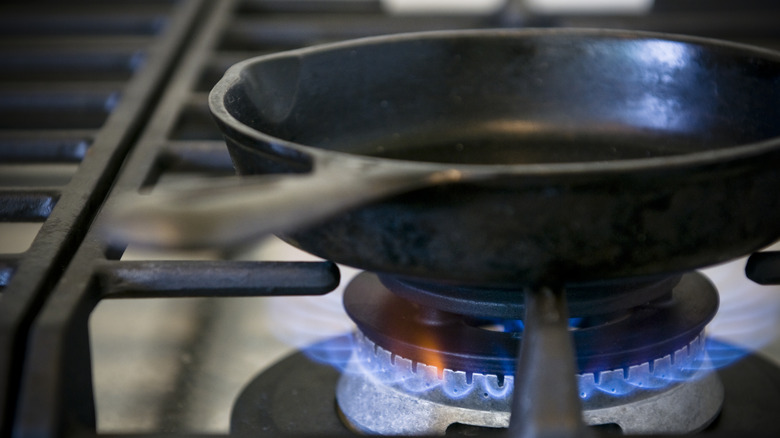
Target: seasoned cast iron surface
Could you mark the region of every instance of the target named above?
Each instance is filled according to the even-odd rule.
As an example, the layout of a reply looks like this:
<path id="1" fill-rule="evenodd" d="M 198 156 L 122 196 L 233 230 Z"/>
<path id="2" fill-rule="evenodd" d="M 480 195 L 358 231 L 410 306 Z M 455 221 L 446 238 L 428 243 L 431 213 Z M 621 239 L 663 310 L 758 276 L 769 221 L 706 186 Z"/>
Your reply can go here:
<path id="1" fill-rule="evenodd" d="M 339 214 L 307 229 L 285 234 L 291 243 L 316 255 L 363 269 L 415 278 L 482 286 L 512 286 L 544 281 L 580 281 L 684 271 L 737 257 L 775 241 L 780 233 L 780 206 L 774 194 L 780 186 L 779 108 L 770 103 L 779 100 L 780 57 L 770 52 L 700 39 L 633 32 L 533 30 L 441 33 L 388 37 L 300 51 L 247 61 L 233 68 L 211 93 L 210 101 L 239 173 L 353 171 L 360 163 L 389 170 L 409 163 L 388 157 L 424 162 L 433 172 L 454 169 L 464 174 L 463 181 L 415 190 Z M 471 180 L 467 174 L 471 166 L 494 173 Z"/>

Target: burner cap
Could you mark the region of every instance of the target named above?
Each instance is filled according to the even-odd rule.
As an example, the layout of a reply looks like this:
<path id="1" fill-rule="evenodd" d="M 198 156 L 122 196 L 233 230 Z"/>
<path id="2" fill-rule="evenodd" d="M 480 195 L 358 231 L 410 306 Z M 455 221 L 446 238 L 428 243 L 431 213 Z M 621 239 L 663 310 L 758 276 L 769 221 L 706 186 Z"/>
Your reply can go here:
<path id="1" fill-rule="evenodd" d="M 421 305 L 456 314 L 472 316 L 514 319 L 521 319 L 524 315 L 523 290 L 513 289 L 479 288 L 411 280 L 389 275 L 378 275 L 379 280 L 389 290 L 401 297 Z M 681 275 L 613 280 L 567 285 L 566 292 L 569 314 L 574 317 L 583 317 L 615 312 L 636 307 L 655 300 L 664 298 L 679 283 Z"/>
<path id="2" fill-rule="evenodd" d="M 344 304 L 346 311 L 362 332 L 376 344 L 400 356 L 417 362 L 430 363 L 433 356 L 441 367 L 469 372 L 500 375 L 512 375 L 515 368 L 515 358 L 522 336 L 522 321 L 475 317 L 444 312 L 411 302 L 393 293 L 381 283 L 374 274 L 364 273 L 357 276 L 345 289 Z M 606 315 L 573 319 L 572 333 L 577 352 L 578 370 L 583 373 L 626 368 L 648 362 L 672 353 L 686 346 L 696 338 L 716 313 L 718 302 L 717 292 L 708 280 L 699 274 L 686 274 L 671 291 L 666 291 L 667 300 L 647 302 L 632 309 Z M 493 331 L 485 328 L 497 324 L 503 327 L 503 331 Z"/>

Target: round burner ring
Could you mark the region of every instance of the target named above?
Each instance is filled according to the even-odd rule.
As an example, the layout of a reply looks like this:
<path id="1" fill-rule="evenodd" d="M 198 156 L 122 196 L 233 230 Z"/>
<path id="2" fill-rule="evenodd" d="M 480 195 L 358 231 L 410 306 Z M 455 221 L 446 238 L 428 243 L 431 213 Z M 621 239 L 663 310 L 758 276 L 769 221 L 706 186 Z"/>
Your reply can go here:
<path id="1" fill-rule="evenodd" d="M 411 361 L 386 351 L 357 332 L 355 354 L 339 380 L 336 395 L 341 414 L 350 427 L 367 434 L 392 435 L 443 435 L 450 425 L 457 423 L 481 427 L 500 428 L 508 427 L 514 391 L 514 379 L 507 375 L 500 383 L 497 376 L 449 370 Z M 616 424 L 626 434 L 645 434 L 694 433 L 706 427 L 717 415 L 723 403 L 723 386 L 709 363 L 702 334 L 686 347 L 649 363 L 631 367 L 626 371 L 621 369 L 576 375 L 582 399 L 583 420 L 590 425 Z M 610 393 L 619 388 L 619 394 Z"/>
<path id="2" fill-rule="evenodd" d="M 445 312 L 418 305 L 398 296 L 385 287 L 374 274 L 364 273 L 355 277 L 345 290 L 344 303 L 346 311 L 362 332 L 379 346 L 393 353 L 416 362 L 429 363 L 434 356 L 439 367 L 470 372 L 503 376 L 513 374 L 521 333 L 493 331 L 480 327 L 490 321 Z M 717 311 L 718 303 L 717 291 L 705 277 L 697 273 L 685 274 L 672 290 L 668 300 L 651 302 L 635 308 L 629 313 L 622 313 L 590 324 L 586 317 L 572 333 L 577 353 L 578 369 L 581 374 L 624 368 L 645 363 L 669 355 L 691 343 L 701 332 Z"/>

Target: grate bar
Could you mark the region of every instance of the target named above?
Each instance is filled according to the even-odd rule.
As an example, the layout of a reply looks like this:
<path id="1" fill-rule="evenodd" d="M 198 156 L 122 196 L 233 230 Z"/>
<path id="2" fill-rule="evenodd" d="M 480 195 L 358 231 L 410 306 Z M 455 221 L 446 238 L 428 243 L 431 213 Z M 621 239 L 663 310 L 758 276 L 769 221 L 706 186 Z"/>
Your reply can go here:
<path id="1" fill-rule="evenodd" d="M 33 131 L 18 131 L 12 130 L 0 131 L 0 163 L 8 164 L 27 163 L 78 163 L 83 159 L 97 132 L 96 130 L 81 130 L 67 129 L 65 130 Z"/>
<path id="2" fill-rule="evenodd" d="M 339 271 L 335 264 L 328 262 L 247 262 L 225 261 L 121 261 L 108 263 L 98 270 L 104 298 L 222 297 L 257 296 L 321 295 L 332 291 L 339 283 Z"/>
<path id="3" fill-rule="evenodd" d="M 47 35 L 152 35 L 160 33 L 167 21 L 166 12 L 170 6 L 159 0 L 159 6 L 150 4 L 145 5 L 127 4 L 120 8 L 85 2 L 81 3 L 51 4 L 42 9 L 40 4 L 6 6 L 0 10 L 0 36 Z"/>
<path id="4" fill-rule="evenodd" d="M 52 188 L 47 189 L 45 188 L 16 188 L 13 190 L 4 190 L 0 189 L 0 222 L 23 222 L 42 221 L 48 218 L 57 202 L 59 195 L 59 191 Z"/>
<path id="5" fill-rule="evenodd" d="M 112 100 L 117 92 L 125 86 L 123 82 L 98 82 L 87 84 L 69 83 L 65 82 L 40 84 L 23 84 L 7 82 L 0 87 L 0 111 L 20 111 L 41 110 L 52 108 L 56 110 L 93 109 L 104 111 L 110 111 L 116 102 Z"/>
<path id="6" fill-rule="evenodd" d="M 7 255 L 3 254 L 5 255 L 0 255 L 0 292 L 7 286 L 17 267 L 19 262 L 19 255 Z"/>
<path id="7" fill-rule="evenodd" d="M 70 48 L 54 49 L 48 47 L 44 49 L 32 48 L 25 50 L 0 49 L 0 80 L 8 82 L 81 81 L 120 81 L 127 80 L 138 67 L 143 64 L 145 55 L 140 49 L 133 47 L 125 49 L 120 48 L 110 49 L 95 48 L 91 49 L 74 49 Z"/>
<path id="8" fill-rule="evenodd" d="M 99 51 L 109 52 L 142 50 L 147 48 L 155 41 L 154 37 L 145 35 L 125 35 L 91 36 L 87 35 L 39 36 L 30 35 L 18 36 L 0 36 L 0 50 L 16 53 L 26 53 L 49 52 L 64 53 L 71 52 L 75 54 Z M 0 58 L 0 66 L 5 61 Z"/>
<path id="9" fill-rule="evenodd" d="M 81 86 L 66 83 L 31 86 L 23 84 L 4 83 L 0 91 L 0 129 L 26 130 L 47 129 L 93 129 L 100 128 L 119 101 L 123 83 L 101 83 L 85 84 Z"/>

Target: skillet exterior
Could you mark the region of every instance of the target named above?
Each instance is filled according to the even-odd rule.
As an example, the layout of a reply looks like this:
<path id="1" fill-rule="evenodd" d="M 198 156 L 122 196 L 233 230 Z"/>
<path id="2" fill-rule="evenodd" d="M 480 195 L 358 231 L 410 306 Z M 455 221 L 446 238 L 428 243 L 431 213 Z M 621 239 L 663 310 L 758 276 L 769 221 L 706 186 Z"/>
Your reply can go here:
<path id="1" fill-rule="evenodd" d="M 533 166 L 496 164 L 496 177 L 432 187 L 397 196 L 342 213 L 315 226 L 283 236 L 287 241 L 315 255 L 354 267 L 429 281 L 509 288 L 541 281 L 576 282 L 684 271 L 729 260 L 761 248 L 780 238 L 780 140 L 778 108 L 749 108 L 752 94 L 772 91 L 780 103 L 780 59 L 776 54 L 707 40 L 642 33 L 558 30 L 554 31 L 455 32 L 382 38 L 302 51 L 294 54 L 295 70 L 309 57 L 337 65 L 345 53 L 385 50 L 400 41 L 429 55 L 425 45 L 465 39 L 474 53 L 498 40 L 529 40 L 535 51 L 570 50 L 574 58 L 590 48 L 582 39 L 619 41 L 618 47 L 630 47 L 634 41 L 659 41 L 696 47 L 697 76 L 679 86 L 700 88 L 672 96 L 681 118 L 687 118 L 684 128 L 693 130 L 699 141 L 688 153 L 664 153 L 644 159 L 588 160 L 579 163 Z M 261 100 L 246 99 L 238 110 L 251 113 L 246 124 L 225 116 L 226 109 L 215 109 L 214 101 L 225 103 L 239 81 L 234 77 L 212 91 L 212 106 L 239 174 L 278 172 L 316 172 L 324 156 L 329 164 L 350 150 L 335 150 L 327 138 L 314 147 L 300 145 L 293 122 L 296 117 L 310 124 L 306 108 L 296 108 L 308 102 L 318 106 L 317 99 L 303 97 L 298 76 L 295 87 L 280 81 L 278 96 L 266 93 Z M 516 116 L 518 120 L 538 113 L 546 121 L 560 120 L 562 128 L 585 129 L 593 120 L 606 123 L 624 120 L 606 108 L 618 95 L 620 110 L 629 111 L 636 96 L 633 91 L 610 94 L 603 84 L 586 89 L 537 91 L 510 96 L 515 99 L 537 98 L 530 113 L 527 101 Z M 399 123 L 437 114 L 460 122 L 480 124 L 512 113 L 514 103 L 497 102 L 498 110 L 485 107 L 490 101 L 480 90 L 471 101 L 481 104 L 471 121 L 468 112 L 441 115 L 441 110 L 419 109 L 425 98 L 404 109 L 407 114 L 394 119 Z M 380 113 L 364 110 L 362 102 L 353 108 L 360 116 L 342 111 L 336 116 L 323 116 L 328 122 L 354 126 L 359 118 L 375 136 L 390 135 L 369 119 Z M 713 84 L 700 85 L 702 71 L 719 73 L 717 81 L 736 82 L 734 89 L 712 91 Z M 614 81 L 622 72 L 615 72 L 614 58 L 580 85 L 594 84 L 600 76 Z M 251 75 L 262 73 L 262 59 L 236 67 L 246 81 L 262 81 Z M 689 101 L 712 93 L 737 97 L 726 103 Z M 644 74 L 607 86 L 646 85 L 648 78 Z M 542 78 L 563 85 L 562 74 L 571 74 L 571 65 Z M 560 116 L 560 102 L 568 99 L 565 104 L 586 107 Z M 679 120 L 671 116 L 657 132 L 664 136 Z M 569 38 L 552 48 L 543 46 L 548 36 Z M 267 114 L 257 107 L 275 97 L 280 99 Z M 344 133 L 344 143 L 358 143 L 362 133 Z M 391 81 L 368 90 L 391 90 L 399 86 Z M 593 61 L 592 55 L 578 61 L 581 68 L 587 69 Z M 701 121 L 710 114 L 724 122 Z M 679 88 L 659 87 L 657 95 Z M 462 91 L 472 85 L 449 84 Z M 624 135 L 624 126 L 609 127 Z M 328 133 L 341 134 L 340 128 L 329 128 Z M 432 169 L 446 167 L 441 163 L 431 163 Z M 610 114 L 610 120 L 601 120 L 602 114 Z M 548 97 L 553 92 L 570 95 Z M 369 95 L 367 100 L 376 103 L 376 96 Z M 664 62 L 662 53 L 654 61 Z"/>

